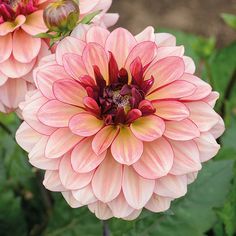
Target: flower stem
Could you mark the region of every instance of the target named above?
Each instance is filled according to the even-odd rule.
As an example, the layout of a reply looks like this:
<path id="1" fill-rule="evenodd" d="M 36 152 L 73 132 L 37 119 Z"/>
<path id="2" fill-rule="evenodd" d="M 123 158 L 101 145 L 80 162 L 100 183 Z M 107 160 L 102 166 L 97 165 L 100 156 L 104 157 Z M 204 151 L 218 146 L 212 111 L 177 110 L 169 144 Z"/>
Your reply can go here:
<path id="1" fill-rule="evenodd" d="M 109 236 L 110 235 L 108 221 L 103 221 L 105 220 L 102 221 L 103 227 L 103 236 Z"/>

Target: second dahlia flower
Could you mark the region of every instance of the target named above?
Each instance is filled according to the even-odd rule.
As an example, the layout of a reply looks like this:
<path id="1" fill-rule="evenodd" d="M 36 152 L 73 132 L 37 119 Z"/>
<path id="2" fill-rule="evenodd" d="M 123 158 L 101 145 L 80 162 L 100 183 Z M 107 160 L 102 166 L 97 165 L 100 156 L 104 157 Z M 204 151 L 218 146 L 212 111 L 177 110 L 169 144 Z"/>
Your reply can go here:
<path id="1" fill-rule="evenodd" d="M 175 37 L 165 33 L 155 34 L 153 28 L 149 27 L 136 36 L 121 27 L 111 32 L 101 27 L 91 27 L 84 38 L 67 37 L 59 43 L 55 55 L 45 58 L 43 64 L 33 72 L 37 90 L 28 94 L 26 102 L 22 104 L 24 121 L 16 134 L 17 143 L 29 153 L 29 161 L 33 166 L 46 170 L 44 184 L 48 190 L 61 192 L 71 207 L 80 207 L 85 205 L 101 219 L 115 217 L 131 220 L 137 218 L 143 208 L 156 212 L 161 212 L 169 209 L 171 201 L 186 194 L 188 184 L 195 179 L 204 162 L 215 156 L 220 147 L 215 140 L 224 130 L 223 120 L 213 109 L 219 93 L 212 92 L 211 86 L 194 75 L 195 66 L 192 60 L 184 55 L 184 47 L 175 45 Z"/>

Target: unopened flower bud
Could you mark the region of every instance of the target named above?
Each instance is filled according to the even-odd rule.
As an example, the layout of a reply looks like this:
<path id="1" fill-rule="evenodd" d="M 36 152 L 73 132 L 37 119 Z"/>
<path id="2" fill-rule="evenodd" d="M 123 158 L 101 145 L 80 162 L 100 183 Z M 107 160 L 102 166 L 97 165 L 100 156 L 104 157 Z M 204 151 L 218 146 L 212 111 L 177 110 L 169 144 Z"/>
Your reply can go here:
<path id="1" fill-rule="evenodd" d="M 78 4 L 73 0 L 58 0 L 60 1 L 53 2 L 50 4 L 48 6 L 44 11 L 43 17 L 46 25 L 50 31 L 63 32 L 69 31 L 73 29 L 76 25 L 79 19 L 80 12 Z"/>

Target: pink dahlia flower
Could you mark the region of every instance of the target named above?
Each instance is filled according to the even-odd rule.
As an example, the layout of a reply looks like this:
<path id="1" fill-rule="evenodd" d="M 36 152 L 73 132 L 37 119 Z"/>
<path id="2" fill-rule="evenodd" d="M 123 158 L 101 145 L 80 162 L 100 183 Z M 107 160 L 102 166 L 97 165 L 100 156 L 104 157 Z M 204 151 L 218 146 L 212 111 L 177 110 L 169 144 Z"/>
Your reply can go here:
<path id="1" fill-rule="evenodd" d="M 44 184 L 47 189 L 61 192 L 71 207 L 80 207 L 86 205 L 100 220 L 115 217 L 131 220 L 137 217 L 143 208 L 157 213 L 169 209 L 171 201 L 186 194 L 188 184 L 195 179 L 204 162 L 215 156 L 219 149 L 216 139 L 224 132 L 224 124 L 221 118 L 213 109 L 219 93 L 212 92 L 211 86 L 193 74 L 195 69 L 193 61 L 184 55 L 184 46 L 175 46 L 175 37 L 165 33 L 154 34 L 153 28 L 149 27 L 135 37 L 125 29 L 119 28 L 111 32 L 103 28 L 93 26 L 87 33 L 84 39 L 69 36 L 59 43 L 55 55 L 45 58 L 41 65 L 33 72 L 37 90 L 29 94 L 23 106 L 23 115 L 24 121 L 18 130 L 16 136 L 17 141 L 29 154 L 29 162 L 36 167 L 46 170 Z"/>
<path id="2" fill-rule="evenodd" d="M 32 87 L 31 82 L 31 72 L 34 67 L 42 56 L 49 54 L 46 43 L 40 39 L 31 37 L 34 35 L 41 32 L 45 32 L 47 29 L 43 21 L 43 9 L 47 3 L 47 0 L 12 1 L 6 0 L 0 0 L 0 111 L 4 112 L 8 112 L 18 107 L 19 102 L 23 100 L 27 91 Z"/>

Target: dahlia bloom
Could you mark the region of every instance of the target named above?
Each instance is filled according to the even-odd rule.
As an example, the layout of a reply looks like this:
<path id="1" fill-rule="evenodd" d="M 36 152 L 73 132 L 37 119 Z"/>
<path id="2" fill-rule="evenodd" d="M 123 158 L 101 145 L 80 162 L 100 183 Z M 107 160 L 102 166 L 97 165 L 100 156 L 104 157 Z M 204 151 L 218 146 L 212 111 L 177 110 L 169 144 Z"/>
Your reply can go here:
<path id="1" fill-rule="evenodd" d="M 44 23 L 43 18 L 43 10 L 48 4 L 49 0 L 36 0 L 18 1 L 0 0 L 0 112 L 9 112 L 16 109 L 19 103 L 24 100 L 26 92 L 34 87 L 32 83 L 32 69 L 37 65 L 40 58 L 49 54 L 48 47 L 46 43 L 41 39 L 32 37 L 35 35 L 47 31 L 47 28 Z M 115 24 L 118 18 L 118 14 L 105 14 L 111 4 L 112 0 L 95 0 L 91 1 L 87 0 L 79 0 L 79 6 L 81 14 L 80 17 L 82 18 L 88 14 L 98 10 L 102 10 L 101 13 L 94 18 L 94 24 L 99 24 L 105 27 Z"/>
<path id="2" fill-rule="evenodd" d="M 46 171 L 43 183 L 48 190 L 61 192 L 70 206 L 76 208 L 86 205 L 100 220 L 115 217 L 130 220 L 135 219 L 144 208 L 154 212 L 161 212 L 169 209 L 171 201 L 186 194 L 188 184 L 195 179 L 204 162 L 215 156 L 219 149 L 216 139 L 224 132 L 224 124 L 221 117 L 212 109 L 218 97 L 218 92 L 212 92 L 211 86 L 194 75 L 195 67 L 191 58 L 184 56 L 184 46 L 176 46 L 175 36 L 165 33 L 155 33 L 153 28 L 149 27 L 135 37 L 125 29 L 119 28 L 111 32 L 103 28 L 95 26 L 89 29 L 84 38 L 68 37 L 59 43 L 55 54 L 45 58 L 41 64 L 34 72 L 34 78 L 37 90 L 28 94 L 26 101 L 22 104 L 24 121 L 17 132 L 16 139 L 20 146 L 29 153 L 29 160 L 32 165 Z"/>

